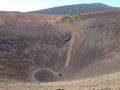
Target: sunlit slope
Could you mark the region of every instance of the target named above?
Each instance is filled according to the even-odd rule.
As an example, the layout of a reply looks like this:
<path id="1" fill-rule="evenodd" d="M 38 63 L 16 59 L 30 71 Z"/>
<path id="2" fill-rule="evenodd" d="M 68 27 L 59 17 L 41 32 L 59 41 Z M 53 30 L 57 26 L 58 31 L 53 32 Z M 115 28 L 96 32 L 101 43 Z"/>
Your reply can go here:
<path id="1" fill-rule="evenodd" d="M 82 16 L 80 22 L 74 23 L 78 30 L 76 31 L 75 30 L 72 32 L 76 32 L 76 38 L 75 41 L 74 45 L 74 50 L 72 55 L 71 60 L 69 67 L 72 72 L 72 69 L 74 73 L 78 73 L 77 77 L 86 77 L 91 76 L 104 74 L 111 73 L 115 72 L 120 70 L 119 64 L 120 64 L 120 43 L 120 19 L 119 21 L 120 15 L 119 17 L 120 11 L 114 11 L 110 12 L 106 12 L 90 14 L 86 14 Z"/>

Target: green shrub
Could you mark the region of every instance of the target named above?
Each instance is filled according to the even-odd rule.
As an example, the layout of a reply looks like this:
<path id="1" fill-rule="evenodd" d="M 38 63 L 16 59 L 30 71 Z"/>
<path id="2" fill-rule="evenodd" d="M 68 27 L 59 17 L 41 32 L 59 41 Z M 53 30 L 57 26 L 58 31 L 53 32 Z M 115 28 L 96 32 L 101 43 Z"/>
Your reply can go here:
<path id="1" fill-rule="evenodd" d="M 80 13 L 76 13 L 78 14 L 70 14 L 63 16 L 59 22 L 58 21 L 56 22 L 57 24 L 62 23 L 68 23 L 73 22 L 79 19 L 80 15 Z"/>

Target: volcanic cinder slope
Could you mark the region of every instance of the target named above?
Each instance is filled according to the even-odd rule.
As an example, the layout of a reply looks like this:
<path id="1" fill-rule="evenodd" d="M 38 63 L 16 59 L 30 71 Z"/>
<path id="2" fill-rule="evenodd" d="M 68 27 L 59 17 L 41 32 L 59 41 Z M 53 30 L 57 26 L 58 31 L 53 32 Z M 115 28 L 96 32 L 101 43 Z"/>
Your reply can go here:
<path id="1" fill-rule="evenodd" d="M 1 22 L 0 31 L 0 82 L 9 82 L 7 83 L 14 82 L 44 82 L 63 81 L 76 80 L 84 78 L 88 78 L 94 76 L 106 75 L 120 71 L 120 10 L 104 12 L 81 14 L 80 19 L 70 23 L 66 23 L 60 24 L 55 23 L 58 20 L 60 20 L 61 16 L 55 16 L 54 20 L 54 24 L 47 25 L 42 23 L 39 27 L 39 16 L 41 21 L 41 15 L 38 15 L 36 21 L 29 23 L 25 21 L 23 26 L 23 21 L 18 20 L 20 19 L 11 18 L 11 13 L 6 17 L 4 18 L 9 18 L 15 22 L 11 24 L 4 19 L 0 18 Z M 16 16 L 22 15 L 21 20 L 25 20 L 23 16 L 29 15 L 25 13 L 20 13 Z M 29 14 L 33 17 L 35 19 L 36 15 Z M 16 15 L 16 13 L 12 13 L 12 14 Z M 3 25 L 3 20 L 5 22 Z M 66 62 L 68 63 L 66 67 Z M 68 45 L 72 45 L 71 47 Z M 73 42 L 73 44 L 70 43 Z"/>
<path id="2" fill-rule="evenodd" d="M 14 26 L 19 27 L 39 27 L 45 25 L 53 25 L 57 22 L 55 21 L 58 20 L 62 17 L 59 15 L 54 15 L 40 14 L 33 14 L 27 13 L 13 12 L 8 12 L 0 11 L 0 25 L 3 26 L 12 26 L 16 27 Z"/>

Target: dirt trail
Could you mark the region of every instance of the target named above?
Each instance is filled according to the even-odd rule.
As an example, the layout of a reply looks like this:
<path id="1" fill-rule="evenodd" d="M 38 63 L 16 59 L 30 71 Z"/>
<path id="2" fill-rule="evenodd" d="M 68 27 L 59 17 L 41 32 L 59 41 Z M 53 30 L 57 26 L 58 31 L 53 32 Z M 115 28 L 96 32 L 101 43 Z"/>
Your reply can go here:
<path id="1" fill-rule="evenodd" d="M 68 50 L 67 55 L 66 64 L 65 62 L 65 67 L 68 67 L 72 54 L 72 51 L 75 39 L 76 32 L 73 32 L 72 36 Z"/>

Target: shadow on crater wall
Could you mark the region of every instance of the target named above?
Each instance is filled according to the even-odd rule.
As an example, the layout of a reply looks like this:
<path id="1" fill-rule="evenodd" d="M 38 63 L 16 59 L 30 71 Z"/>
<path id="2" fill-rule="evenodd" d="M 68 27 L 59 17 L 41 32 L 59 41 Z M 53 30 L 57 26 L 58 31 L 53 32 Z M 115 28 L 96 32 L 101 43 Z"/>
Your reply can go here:
<path id="1" fill-rule="evenodd" d="M 50 82 L 57 81 L 58 80 L 57 76 L 50 72 L 51 71 L 45 70 L 41 70 L 37 72 L 36 72 L 34 76 L 37 81 L 42 82 Z"/>

